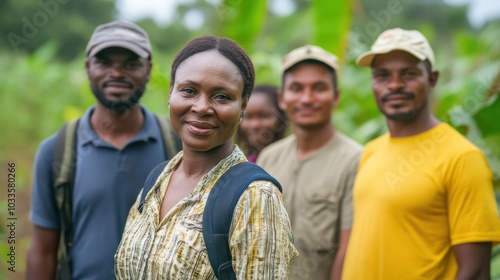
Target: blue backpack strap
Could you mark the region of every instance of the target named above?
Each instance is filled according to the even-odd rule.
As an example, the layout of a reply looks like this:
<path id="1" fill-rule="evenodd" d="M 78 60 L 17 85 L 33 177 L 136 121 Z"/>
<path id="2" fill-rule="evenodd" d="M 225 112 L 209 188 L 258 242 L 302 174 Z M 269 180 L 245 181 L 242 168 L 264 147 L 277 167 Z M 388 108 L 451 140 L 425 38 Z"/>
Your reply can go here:
<path id="1" fill-rule="evenodd" d="M 155 184 L 157 179 L 159 176 L 163 171 L 169 162 L 168 160 L 161 163 L 154 168 L 149 174 L 144 184 L 142 191 L 140 202 L 138 206 L 138 209 L 139 213 L 142 213 L 146 196 L 147 194 L 152 188 Z"/>
<path id="2" fill-rule="evenodd" d="M 273 182 L 281 192 L 282 188 L 279 182 L 258 165 L 248 162 L 242 162 L 231 167 L 219 178 L 209 195 L 204 211 L 203 220 L 203 235 L 206 246 L 209 259 L 216 276 L 219 280 L 226 279 L 236 279 L 235 273 L 232 266 L 232 257 L 229 244 L 229 231 L 233 216 L 234 209 L 242 194 L 251 182 L 258 180 L 267 180 Z"/>

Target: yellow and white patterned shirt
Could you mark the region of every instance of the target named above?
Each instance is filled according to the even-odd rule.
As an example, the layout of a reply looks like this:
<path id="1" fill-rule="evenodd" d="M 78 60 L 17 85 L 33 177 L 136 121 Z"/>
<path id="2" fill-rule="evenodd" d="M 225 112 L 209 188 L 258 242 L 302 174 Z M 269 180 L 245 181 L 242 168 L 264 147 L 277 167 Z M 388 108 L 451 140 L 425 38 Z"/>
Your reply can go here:
<path id="1" fill-rule="evenodd" d="M 159 223 L 160 207 L 171 175 L 182 158 L 182 151 L 174 157 L 159 177 L 155 185 L 147 195 L 142 213 L 137 211 L 137 203 L 131 208 L 121 242 L 115 256 L 115 272 L 118 279 L 216 279 L 208 258 L 207 250 L 203 239 L 202 226 L 203 212 L 209 193 L 220 176 L 233 165 L 246 160 L 241 150 L 236 146 L 231 155 L 221 161 L 209 172 L 201 178 L 194 190 L 171 209 Z M 273 183 L 266 181 L 253 181 L 245 191 L 236 205 L 230 231 L 230 248 L 232 255 L 232 265 L 238 279 L 287 279 L 290 265 L 299 256 L 294 246 L 289 219 L 284 207 L 281 194 Z"/>

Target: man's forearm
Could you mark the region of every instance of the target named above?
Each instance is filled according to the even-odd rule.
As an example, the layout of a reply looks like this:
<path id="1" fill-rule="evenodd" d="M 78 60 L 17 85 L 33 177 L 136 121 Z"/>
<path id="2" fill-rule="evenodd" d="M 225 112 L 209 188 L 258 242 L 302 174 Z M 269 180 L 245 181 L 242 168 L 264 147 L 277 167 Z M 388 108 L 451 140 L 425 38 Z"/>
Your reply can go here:
<path id="1" fill-rule="evenodd" d="M 333 280 L 340 280 L 342 275 L 342 272 L 345 256 L 346 253 L 351 231 L 350 229 L 344 229 L 340 231 L 339 238 L 339 246 L 337 251 L 336 254 L 333 265 L 330 279 Z"/>
<path id="2" fill-rule="evenodd" d="M 331 280 L 340 280 L 342 275 L 342 270 L 345 257 L 345 250 L 342 254 L 338 251 L 337 251 L 334 262 L 331 275 Z"/>
<path id="3" fill-rule="evenodd" d="M 490 280 L 491 242 L 479 242 L 477 243 L 469 243 L 461 244 L 454 246 L 454 249 L 458 265 L 458 270 L 456 280 Z"/>
<path id="4" fill-rule="evenodd" d="M 56 270 L 57 264 L 57 254 L 50 254 L 32 253 L 30 252 L 28 256 L 26 279 L 31 280 L 29 279 L 51 280 L 55 279 Z"/>

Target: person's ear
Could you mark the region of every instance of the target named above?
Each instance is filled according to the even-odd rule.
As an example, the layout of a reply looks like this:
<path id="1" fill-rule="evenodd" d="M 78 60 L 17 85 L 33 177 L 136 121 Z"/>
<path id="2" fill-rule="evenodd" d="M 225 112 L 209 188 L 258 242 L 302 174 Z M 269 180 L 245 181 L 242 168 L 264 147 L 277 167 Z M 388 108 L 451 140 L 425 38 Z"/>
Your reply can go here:
<path id="1" fill-rule="evenodd" d="M 173 87 L 173 83 L 174 82 L 170 81 L 168 94 L 167 101 L 167 105 L 169 113 L 170 111 L 170 100 L 172 95 Z"/>
<path id="2" fill-rule="evenodd" d="M 338 103 L 339 103 L 340 99 L 341 92 L 340 89 L 336 88 L 334 90 L 334 97 L 333 102 L 334 108 L 337 107 Z"/>
<path id="3" fill-rule="evenodd" d="M 278 89 L 277 94 L 278 92 L 278 105 L 281 110 L 286 111 L 286 105 L 284 101 L 284 93 L 283 89 Z"/>
<path id="4" fill-rule="evenodd" d="M 438 81 L 439 77 L 439 71 L 434 71 L 429 74 L 429 83 L 431 86 L 431 88 L 434 88 L 436 85 Z"/>
<path id="5" fill-rule="evenodd" d="M 89 72 L 90 68 L 90 64 L 89 59 L 88 57 L 85 61 L 85 69 L 88 77 L 90 77 Z"/>
<path id="6" fill-rule="evenodd" d="M 148 60 L 147 63 L 147 76 L 146 80 L 148 83 L 151 77 L 151 73 L 153 64 L 151 60 Z"/>
<path id="7" fill-rule="evenodd" d="M 241 109 L 242 113 L 244 112 L 247 106 L 249 99 L 249 95 L 247 95 L 243 97 L 242 100 Z"/>

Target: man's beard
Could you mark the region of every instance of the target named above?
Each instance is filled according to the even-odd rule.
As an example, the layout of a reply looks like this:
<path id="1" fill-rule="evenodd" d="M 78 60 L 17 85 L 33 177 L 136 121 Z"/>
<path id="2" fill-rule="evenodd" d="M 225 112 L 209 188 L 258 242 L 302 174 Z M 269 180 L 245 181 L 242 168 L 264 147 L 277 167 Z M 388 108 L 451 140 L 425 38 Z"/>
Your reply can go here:
<path id="1" fill-rule="evenodd" d="M 92 91 L 94 95 L 103 106 L 117 113 L 121 113 L 131 108 L 138 103 L 140 99 L 143 95 L 145 91 L 145 85 L 141 85 L 136 88 L 130 98 L 126 100 L 113 101 L 106 98 L 102 90 L 95 86 L 92 86 Z"/>
<path id="2" fill-rule="evenodd" d="M 394 121 L 410 122 L 416 119 L 424 109 L 426 107 L 427 103 L 426 101 L 421 107 L 417 107 L 409 111 L 405 112 L 401 112 L 390 114 L 389 115 L 386 111 L 382 110 L 382 106 L 379 108 L 381 112 L 385 115 L 387 119 Z M 405 97 L 413 98 L 414 101 L 415 99 L 415 94 L 410 92 L 399 92 L 395 93 L 391 93 L 384 96 L 381 101 L 385 103 L 390 95 L 401 94 L 407 96 Z"/>
<path id="3" fill-rule="evenodd" d="M 412 111 L 398 113 L 392 114 L 388 114 L 384 111 L 381 112 L 386 116 L 386 118 L 391 120 L 393 121 L 397 121 L 410 122 L 414 120 L 415 120 L 422 110 L 422 108 L 417 108 L 414 110 L 410 110 Z"/>

